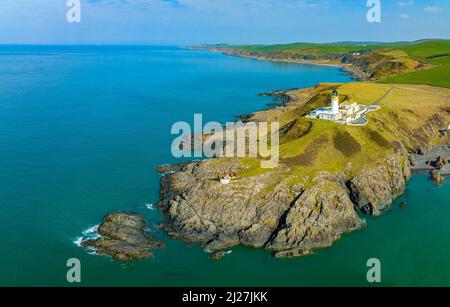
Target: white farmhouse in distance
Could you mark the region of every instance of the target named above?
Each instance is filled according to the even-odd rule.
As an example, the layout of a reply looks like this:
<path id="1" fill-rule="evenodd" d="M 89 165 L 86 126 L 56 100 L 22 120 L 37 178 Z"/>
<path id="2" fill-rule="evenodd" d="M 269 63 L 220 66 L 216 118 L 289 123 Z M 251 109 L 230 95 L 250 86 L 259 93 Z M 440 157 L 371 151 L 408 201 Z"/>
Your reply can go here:
<path id="1" fill-rule="evenodd" d="M 367 120 L 363 116 L 368 112 L 377 110 L 381 107 L 374 105 L 367 106 L 365 105 L 360 105 L 356 103 L 351 103 L 339 104 L 339 94 L 337 90 L 333 90 L 331 97 L 331 103 L 330 107 L 326 107 L 317 109 L 308 114 L 306 117 L 316 119 L 331 121 L 339 124 L 343 124 L 361 126 L 367 124 Z"/>

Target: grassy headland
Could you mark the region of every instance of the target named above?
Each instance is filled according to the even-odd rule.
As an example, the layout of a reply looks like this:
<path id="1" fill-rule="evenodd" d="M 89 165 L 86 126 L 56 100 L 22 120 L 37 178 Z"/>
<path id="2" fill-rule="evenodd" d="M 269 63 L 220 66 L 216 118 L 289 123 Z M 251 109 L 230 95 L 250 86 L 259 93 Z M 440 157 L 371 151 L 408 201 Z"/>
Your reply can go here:
<path id="1" fill-rule="evenodd" d="M 358 82 L 343 84 L 320 84 L 312 88 L 288 91 L 283 94 L 293 98 L 280 107 L 255 113 L 247 119 L 254 121 L 278 121 L 280 125 L 279 165 L 272 169 L 262 169 L 259 158 L 213 158 L 187 164 L 181 170 L 163 177 L 161 184 L 161 200 L 159 205 L 169 217 L 165 227 L 172 236 L 189 241 L 202 242 L 207 250 L 218 251 L 240 244 L 265 249 L 274 253 L 275 257 L 294 257 L 307 255 L 316 249 L 330 246 L 345 233 L 354 231 L 366 225 L 357 212 L 375 216 L 389 209 L 393 200 L 405 191 L 406 182 L 410 177 L 411 152 L 426 151 L 435 145 L 450 144 L 450 138 L 442 135 L 439 130 L 446 127 L 450 121 L 449 99 L 450 89 L 425 85 L 395 85 L 371 82 Z M 333 89 L 339 90 L 343 99 L 368 105 L 376 102 L 382 109 L 367 114 L 368 124 L 364 126 L 347 126 L 321 120 L 306 118 L 302 116 L 312 109 L 329 104 Z M 216 178 L 225 172 L 232 172 L 238 175 L 228 184 L 221 184 Z"/>

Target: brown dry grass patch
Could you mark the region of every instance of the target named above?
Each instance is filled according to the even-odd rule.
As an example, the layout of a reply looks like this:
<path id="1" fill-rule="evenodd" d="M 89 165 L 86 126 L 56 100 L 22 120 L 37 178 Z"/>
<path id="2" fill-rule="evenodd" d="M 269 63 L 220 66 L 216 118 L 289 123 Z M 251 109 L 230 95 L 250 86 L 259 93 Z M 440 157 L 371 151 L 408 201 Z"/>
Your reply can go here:
<path id="1" fill-rule="evenodd" d="M 360 144 L 351 134 L 346 131 L 338 130 L 336 134 L 334 135 L 333 139 L 334 147 L 343 154 L 347 157 L 353 156 L 354 155 L 360 152 L 362 148 Z"/>
<path id="2" fill-rule="evenodd" d="M 312 166 L 317 158 L 319 154 L 321 149 L 325 148 L 329 141 L 329 137 L 325 135 L 321 135 L 321 136 L 310 143 L 306 148 L 303 153 L 295 157 L 287 158 L 282 160 L 289 165 L 296 166 Z"/>
<path id="3" fill-rule="evenodd" d="M 297 119 L 289 123 L 280 129 L 280 144 L 282 144 L 287 143 L 291 141 L 305 136 L 310 132 L 313 125 L 311 122 L 302 120 L 297 120 Z"/>
<path id="4" fill-rule="evenodd" d="M 379 133 L 378 131 L 374 130 L 369 130 L 368 133 L 371 140 L 375 142 L 378 146 L 389 149 L 390 148 L 392 147 L 392 143 L 390 142 Z"/>

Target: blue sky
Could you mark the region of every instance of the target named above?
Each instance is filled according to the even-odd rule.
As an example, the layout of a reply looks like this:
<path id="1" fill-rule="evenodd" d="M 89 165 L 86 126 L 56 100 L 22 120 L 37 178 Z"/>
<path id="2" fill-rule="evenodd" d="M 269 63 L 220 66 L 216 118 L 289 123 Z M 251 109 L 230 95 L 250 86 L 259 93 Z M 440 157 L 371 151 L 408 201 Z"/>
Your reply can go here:
<path id="1" fill-rule="evenodd" d="M 168 44 L 174 45 L 208 43 L 275 43 L 300 42 L 327 42 L 352 40 L 365 41 L 387 41 L 410 40 L 425 38 L 450 38 L 450 0 L 381 0 L 382 8 L 382 23 L 370 24 L 366 19 L 367 8 L 366 4 L 367 0 L 157 0 L 81 0 L 81 23 L 68 23 L 66 19 L 66 0 L 0 0 L 0 43 L 5 44 L 25 43 L 34 44 Z"/>

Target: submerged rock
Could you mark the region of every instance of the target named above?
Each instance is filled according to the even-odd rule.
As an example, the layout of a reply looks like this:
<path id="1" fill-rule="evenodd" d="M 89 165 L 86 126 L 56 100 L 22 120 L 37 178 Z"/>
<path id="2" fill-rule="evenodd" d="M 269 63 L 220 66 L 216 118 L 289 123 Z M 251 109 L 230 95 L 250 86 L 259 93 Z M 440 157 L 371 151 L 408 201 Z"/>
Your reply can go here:
<path id="1" fill-rule="evenodd" d="M 311 253 L 311 251 L 309 250 L 297 249 L 291 249 L 293 250 L 289 250 L 277 252 L 274 255 L 275 258 L 292 258 L 310 255 Z"/>
<path id="2" fill-rule="evenodd" d="M 213 260 L 219 260 L 223 258 L 227 255 L 231 253 L 231 251 L 218 251 L 220 252 L 213 253 L 209 258 Z"/>
<path id="3" fill-rule="evenodd" d="M 107 215 L 98 229 L 99 238 L 87 240 L 81 244 L 85 247 L 91 247 L 95 248 L 97 254 L 104 255 L 111 255 L 115 260 L 122 261 L 151 257 L 151 249 L 162 247 L 163 244 L 154 240 L 151 236 L 146 233 L 147 227 L 147 223 L 144 218 L 140 215 L 133 213 L 116 212 Z"/>

